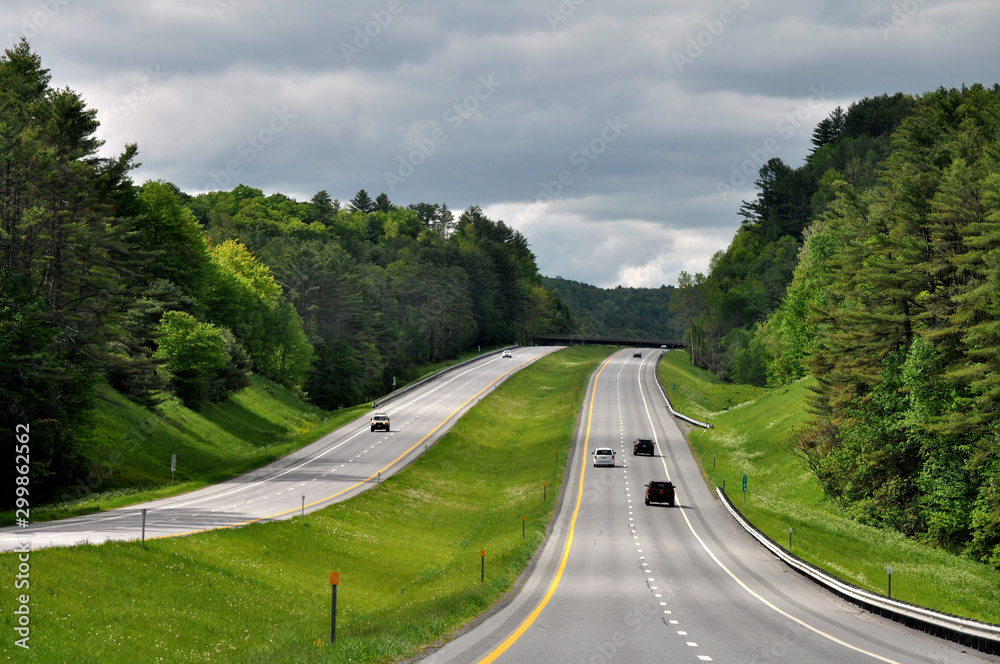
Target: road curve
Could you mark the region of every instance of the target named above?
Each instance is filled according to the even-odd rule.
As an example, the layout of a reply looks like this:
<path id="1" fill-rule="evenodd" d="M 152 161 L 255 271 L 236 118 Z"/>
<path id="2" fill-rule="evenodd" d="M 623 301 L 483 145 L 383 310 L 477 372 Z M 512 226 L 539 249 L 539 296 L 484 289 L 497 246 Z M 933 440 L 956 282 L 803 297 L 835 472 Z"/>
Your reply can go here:
<path id="1" fill-rule="evenodd" d="M 549 536 L 520 592 L 507 606 L 423 659 L 423 664 L 575 662 L 832 662 L 942 663 L 999 662 L 1000 658 L 962 651 L 960 647 L 873 616 L 842 602 L 789 570 L 736 526 L 706 485 L 681 431 L 667 413 L 655 376 L 656 349 L 648 349 L 637 359 L 631 349 L 611 355 L 591 378 L 574 445 L 568 481 Z M 643 505 L 644 485 L 652 479 L 669 479 L 677 486 L 677 507 Z M 619 451 L 616 468 L 592 468 L 588 451 L 609 443 Z M 636 437 L 655 439 L 655 457 L 633 457 L 629 448 Z"/>
<path id="2" fill-rule="evenodd" d="M 510 359 L 494 354 L 446 373 L 412 391 L 398 397 L 378 409 L 391 415 L 391 432 L 370 432 L 369 415 L 355 420 L 315 442 L 268 465 L 221 483 L 174 497 L 70 519 L 32 524 L 28 529 L 12 527 L 0 529 L 0 551 L 23 550 L 27 541 L 31 550 L 82 543 L 98 544 L 111 540 L 138 540 L 142 535 L 142 509 L 146 509 L 145 539 L 168 537 L 274 519 L 284 519 L 342 501 L 372 487 L 402 469 L 435 443 L 472 405 L 511 374 L 558 347 L 527 347 L 514 350 Z"/>

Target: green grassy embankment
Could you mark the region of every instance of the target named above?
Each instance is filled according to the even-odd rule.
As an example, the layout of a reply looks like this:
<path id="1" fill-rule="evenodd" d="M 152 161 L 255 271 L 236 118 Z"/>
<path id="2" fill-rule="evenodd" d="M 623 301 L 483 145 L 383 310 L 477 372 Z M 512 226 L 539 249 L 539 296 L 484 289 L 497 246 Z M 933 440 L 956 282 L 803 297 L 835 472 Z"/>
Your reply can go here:
<path id="1" fill-rule="evenodd" d="M 110 661 L 175 662 L 387 662 L 411 656 L 486 610 L 509 590 L 541 542 L 565 472 L 566 456 L 587 378 L 608 350 L 579 346 L 547 356 L 513 376 L 479 403 L 436 445 L 405 470 L 362 495 L 302 518 L 148 542 L 146 551 L 133 542 L 36 551 L 30 553 L 30 651 L 18 649 L 9 636 L 0 645 L 6 656 L 25 662 L 101 663 Z M 340 572 L 337 644 L 329 645 L 330 598 L 329 572 Z M 0 597 L 0 609 L 9 635 L 16 598 L 12 589 Z M 0 575 L 13 579 L 19 562 L 13 553 L 0 555 Z M 486 583 L 480 583 L 480 549 L 486 549 Z M 526 517 L 526 537 L 522 539 L 522 517 Z"/>
<path id="2" fill-rule="evenodd" d="M 843 516 L 837 506 L 827 499 L 815 477 L 799 461 L 790 448 L 793 431 L 806 423 L 807 379 L 782 388 L 768 389 L 724 384 L 709 373 L 692 367 L 685 352 L 667 352 L 660 363 L 660 380 L 678 410 L 714 425 L 714 430 L 691 430 L 688 439 L 711 487 L 725 485 L 732 502 L 756 526 L 781 545 L 788 547 L 788 527 L 792 527 L 792 553 L 852 584 L 884 595 L 887 591 L 887 565 L 893 568 L 892 597 L 952 614 L 1000 624 L 1000 571 L 909 539 L 896 532 L 867 527 Z M 741 489 L 743 473 L 749 477 L 745 504 Z"/>
<path id="3" fill-rule="evenodd" d="M 186 492 L 239 475 L 298 449 L 366 412 L 366 405 L 327 413 L 305 403 L 283 387 L 254 375 L 251 385 L 235 393 L 225 403 L 208 405 L 196 412 L 171 399 L 152 410 L 137 405 L 107 386 L 100 387 L 89 431 L 84 435 L 84 450 L 93 467 L 91 474 L 81 483 L 66 492 L 64 500 L 48 505 L 32 506 L 32 522 L 86 514 Z M 0 525 L 13 525 L 13 512 L 0 514 Z M 171 454 L 177 454 L 177 469 L 171 484 Z"/>

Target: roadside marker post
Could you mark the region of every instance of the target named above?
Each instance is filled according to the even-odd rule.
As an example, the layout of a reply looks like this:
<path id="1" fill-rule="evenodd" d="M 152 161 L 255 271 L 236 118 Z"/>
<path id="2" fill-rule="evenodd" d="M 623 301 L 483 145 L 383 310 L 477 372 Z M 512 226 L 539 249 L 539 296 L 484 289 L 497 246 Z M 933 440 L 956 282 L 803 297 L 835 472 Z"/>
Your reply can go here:
<path id="1" fill-rule="evenodd" d="M 543 485 L 543 501 L 547 501 L 547 483 Z"/>
<path id="2" fill-rule="evenodd" d="M 141 509 L 142 519 L 142 525 L 141 544 L 141 548 L 145 550 L 145 535 L 146 513 L 146 508 Z"/>
<path id="3" fill-rule="evenodd" d="M 304 516 L 304 509 L 305 495 L 302 495 L 301 497 L 302 501 L 301 516 Z"/>
<path id="4" fill-rule="evenodd" d="M 789 540 L 789 545 L 788 549 L 790 553 L 791 552 L 792 546 L 792 538 L 793 528 L 789 526 L 788 530 Z"/>
<path id="5" fill-rule="evenodd" d="M 888 579 L 888 599 L 892 597 L 891 593 L 891 589 L 892 575 L 893 569 L 891 565 L 887 567 Z"/>
<path id="6" fill-rule="evenodd" d="M 485 550 L 480 550 L 481 560 L 481 583 L 485 582 L 484 581 L 485 575 Z"/>
<path id="7" fill-rule="evenodd" d="M 525 525 L 526 517 L 522 516 L 522 539 L 525 539 Z"/>
<path id="8" fill-rule="evenodd" d="M 747 474 L 743 474 L 742 479 L 742 490 L 744 498 L 744 506 L 746 503 L 746 498 L 748 483 L 748 478 Z"/>
<path id="9" fill-rule="evenodd" d="M 331 631 L 330 639 L 331 643 L 335 643 L 336 637 L 336 620 L 337 598 L 337 590 L 340 580 L 340 576 L 339 572 L 331 572 L 330 577 L 330 582 L 332 589 L 331 622 Z"/>
<path id="10" fill-rule="evenodd" d="M 171 454 L 171 485 L 175 484 L 174 483 L 174 476 L 176 468 L 176 454 Z"/>

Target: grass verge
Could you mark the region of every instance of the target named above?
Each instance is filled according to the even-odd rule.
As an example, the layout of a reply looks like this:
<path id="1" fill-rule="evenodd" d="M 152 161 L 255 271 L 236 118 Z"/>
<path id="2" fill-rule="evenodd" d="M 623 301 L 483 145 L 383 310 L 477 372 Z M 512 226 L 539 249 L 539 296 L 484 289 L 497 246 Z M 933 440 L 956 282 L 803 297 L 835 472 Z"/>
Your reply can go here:
<path id="1" fill-rule="evenodd" d="M 443 439 L 407 469 L 360 496 L 302 518 L 148 542 L 146 551 L 133 542 L 30 552 L 30 590 L 17 591 L 30 593 L 30 650 L 22 651 L 7 637 L 0 646 L 6 654 L 27 662 L 95 663 L 113 661 L 172 662 L 388 662 L 415 655 L 426 644 L 442 639 L 492 605 L 509 590 L 543 539 L 565 471 L 566 456 L 588 376 L 607 353 L 606 349 L 579 346 L 546 356 L 516 374 L 472 409 Z M 337 644 L 329 645 L 330 598 L 329 572 L 339 571 Z M 15 554 L 0 555 L 0 574 L 13 580 L 20 562 Z M 13 589 L 0 598 L 9 634 L 16 600 Z M 480 583 L 480 550 L 486 550 L 486 582 Z"/>
<path id="2" fill-rule="evenodd" d="M 726 385 L 705 371 L 692 367 L 686 353 L 676 351 L 665 354 L 658 373 L 669 397 L 677 394 L 685 413 L 709 421 L 715 429 L 690 431 L 688 439 L 711 487 L 724 485 L 735 506 L 757 527 L 787 549 L 789 528 L 793 528 L 791 553 L 855 585 L 880 594 L 887 593 L 887 566 L 893 566 L 892 597 L 959 616 L 1000 624 L 1000 570 L 922 544 L 896 533 L 862 525 L 842 515 L 837 506 L 827 499 L 815 477 L 799 463 L 789 444 L 794 430 L 806 423 L 807 380 L 776 389 Z M 745 501 L 742 492 L 742 475 L 748 475 L 748 490 Z"/>

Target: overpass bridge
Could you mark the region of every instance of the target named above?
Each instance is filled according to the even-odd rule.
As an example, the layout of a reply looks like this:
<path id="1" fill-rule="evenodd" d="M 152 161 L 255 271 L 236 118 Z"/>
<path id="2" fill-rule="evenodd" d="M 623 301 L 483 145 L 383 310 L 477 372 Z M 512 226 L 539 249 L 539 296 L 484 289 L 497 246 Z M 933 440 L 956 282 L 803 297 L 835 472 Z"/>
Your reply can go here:
<path id="1" fill-rule="evenodd" d="M 685 348 L 683 341 L 671 340 L 630 338 L 626 337 L 608 337 L 585 335 L 543 335 L 534 338 L 534 343 L 541 346 L 556 345 L 568 346 L 577 345 L 605 345 L 635 347 L 648 347 L 659 348 L 664 346 L 668 349 Z"/>

